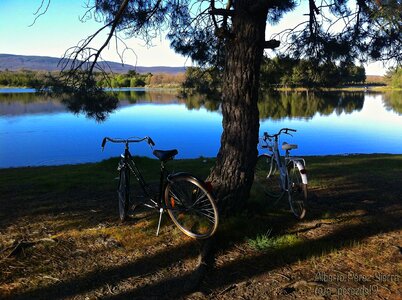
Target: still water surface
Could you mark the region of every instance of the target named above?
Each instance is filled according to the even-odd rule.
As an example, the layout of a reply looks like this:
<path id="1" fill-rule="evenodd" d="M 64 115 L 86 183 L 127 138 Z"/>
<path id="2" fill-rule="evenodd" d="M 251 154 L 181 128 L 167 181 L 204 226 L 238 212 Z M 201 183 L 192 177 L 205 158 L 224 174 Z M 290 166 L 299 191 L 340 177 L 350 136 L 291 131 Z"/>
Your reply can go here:
<path id="1" fill-rule="evenodd" d="M 89 117 L 86 110 L 75 115 L 60 101 L 17 89 L 10 93 L 0 89 L 0 168 L 10 167 L 71 164 L 97 161 L 121 154 L 122 145 L 108 144 L 102 154 L 100 146 L 103 136 L 116 137 L 151 136 L 159 149 L 177 148 L 179 152 L 177 158 L 210 157 L 216 156 L 220 143 L 222 117 L 219 103 L 196 97 L 180 99 L 173 93 L 161 90 L 153 91 L 135 90 L 120 92 L 118 107 L 107 115 L 106 120 L 101 122 Z M 273 133 L 284 127 L 294 128 L 298 130 L 293 137 L 286 137 L 286 142 L 299 144 L 299 149 L 294 150 L 294 155 L 313 155 L 371 153 L 402 153 L 402 93 L 329 93 L 325 94 L 281 93 L 264 97 L 259 103 L 260 117 L 261 121 L 260 132 L 266 131 Z M 132 154 L 152 157 L 151 151 L 145 143 L 132 145 Z"/>

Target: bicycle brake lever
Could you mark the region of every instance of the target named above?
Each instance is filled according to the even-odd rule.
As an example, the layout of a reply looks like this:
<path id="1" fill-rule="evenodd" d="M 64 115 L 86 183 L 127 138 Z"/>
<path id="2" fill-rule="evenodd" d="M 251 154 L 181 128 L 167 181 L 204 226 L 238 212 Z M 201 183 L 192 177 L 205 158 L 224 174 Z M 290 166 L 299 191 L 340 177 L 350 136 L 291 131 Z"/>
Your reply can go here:
<path id="1" fill-rule="evenodd" d="M 264 142 L 266 142 L 268 141 L 266 140 L 271 141 L 271 138 L 269 137 L 267 132 L 264 132 L 264 134 L 263 138 Z"/>
<path id="2" fill-rule="evenodd" d="M 149 137 L 148 138 L 148 142 L 151 146 L 155 146 L 155 144 L 153 140 Z"/>
<path id="3" fill-rule="evenodd" d="M 103 140 L 101 145 L 102 151 L 103 153 L 105 145 L 107 140 L 106 141 L 106 136 Z"/>

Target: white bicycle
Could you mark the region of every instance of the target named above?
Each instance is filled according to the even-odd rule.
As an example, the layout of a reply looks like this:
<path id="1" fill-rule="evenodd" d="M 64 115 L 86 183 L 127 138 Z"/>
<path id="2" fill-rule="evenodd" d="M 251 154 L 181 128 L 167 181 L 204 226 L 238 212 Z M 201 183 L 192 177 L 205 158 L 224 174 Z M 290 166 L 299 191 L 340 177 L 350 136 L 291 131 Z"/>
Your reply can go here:
<path id="1" fill-rule="evenodd" d="M 297 144 L 289 144 L 284 142 L 281 149 L 286 151 L 284 159 L 280 156 L 278 147 L 279 137 L 282 133 L 293 136 L 288 132 L 296 132 L 296 129 L 283 128 L 276 134 L 270 135 L 264 131 L 264 136 L 260 139 L 261 148 L 269 151 L 259 155 L 257 160 L 254 183 L 262 188 L 267 196 L 277 202 L 287 193 L 288 199 L 292 213 L 299 219 L 303 219 L 306 213 L 307 189 L 307 176 L 305 166 L 305 161 L 303 158 L 290 156 L 290 150 L 299 148 Z"/>

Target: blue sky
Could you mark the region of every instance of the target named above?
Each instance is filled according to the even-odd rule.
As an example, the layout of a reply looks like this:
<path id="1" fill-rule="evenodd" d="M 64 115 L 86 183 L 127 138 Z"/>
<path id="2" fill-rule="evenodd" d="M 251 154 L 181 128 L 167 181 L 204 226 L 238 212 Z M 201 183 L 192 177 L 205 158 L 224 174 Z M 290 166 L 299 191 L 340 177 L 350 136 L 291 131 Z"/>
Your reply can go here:
<path id="1" fill-rule="evenodd" d="M 49 8 L 46 14 L 42 15 L 33 26 L 29 27 L 35 19 L 34 13 L 40 6 L 42 0 L 0 0 L 0 53 L 49 56 L 61 57 L 68 48 L 74 46 L 82 39 L 93 33 L 102 25 L 92 20 L 83 23 L 78 19 L 85 14 L 86 10 L 83 6 L 85 2 L 84 0 L 51 0 Z M 174 53 L 170 48 L 168 42 L 162 37 L 155 40 L 155 47 L 144 47 L 144 41 L 132 39 L 125 41 L 134 49 L 136 53 L 126 52 L 125 59 L 125 63 L 133 65 L 150 66 L 183 66 L 190 63 L 186 58 Z M 119 57 L 115 52 L 114 45 L 110 49 L 103 52 L 103 56 L 106 60 L 119 61 Z"/>
<path id="2" fill-rule="evenodd" d="M 40 17 L 33 26 L 29 27 L 35 19 L 34 13 L 40 6 L 42 0 L 0 0 L 0 53 L 61 57 L 68 48 L 74 46 L 82 39 L 93 33 L 99 28 L 100 24 L 92 20 L 82 23 L 79 19 L 87 10 L 83 7 L 86 0 L 52 0 L 47 13 Z M 125 63 L 133 65 L 146 66 L 180 66 L 191 65 L 191 61 L 175 53 L 163 36 L 154 41 L 155 47 L 145 47 L 143 41 L 135 39 L 126 40 L 126 42 L 136 53 L 126 52 L 124 58 Z M 281 26 L 288 26 L 299 22 L 303 16 L 304 11 L 298 9 L 283 19 L 276 30 L 280 30 Z M 366 67 L 366 73 L 370 75 L 381 75 L 385 72 L 380 62 Z M 115 46 L 103 52 L 103 59 L 114 61 L 119 61 L 119 57 L 116 53 Z"/>

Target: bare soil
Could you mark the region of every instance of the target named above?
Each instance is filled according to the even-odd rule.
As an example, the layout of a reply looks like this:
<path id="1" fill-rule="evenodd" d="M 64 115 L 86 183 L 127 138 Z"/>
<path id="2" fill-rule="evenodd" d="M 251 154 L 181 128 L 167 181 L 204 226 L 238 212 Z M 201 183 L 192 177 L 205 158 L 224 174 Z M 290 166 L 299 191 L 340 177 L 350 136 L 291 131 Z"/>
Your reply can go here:
<path id="1" fill-rule="evenodd" d="M 9 299 L 395 299 L 402 299 L 402 170 L 401 157 L 368 157 L 368 168 L 358 167 L 361 163 L 341 157 L 339 163 L 328 167 L 332 160 L 311 159 L 309 178 L 320 177 L 310 183 L 308 212 L 304 221 L 298 221 L 293 218 L 284 201 L 275 206 L 262 209 L 254 203 L 242 215 L 225 220 L 214 240 L 215 262 L 199 283 L 196 270 L 201 243 L 184 236 L 165 215 L 161 235 L 155 237 L 157 214 L 139 209 L 126 224 L 117 222 L 116 193 L 111 186 L 97 183 L 98 188 L 88 188 L 88 183 L 75 184 L 54 193 L 51 185 L 47 188 L 23 178 L 18 182 L 1 186 L 0 257 L 0 298 Z M 297 236 L 297 242 L 277 248 L 257 250 L 251 246 L 249 240 L 268 233 L 272 236 L 288 234 Z M 394 167 L 383 173 L 385 159 Z M 15 171 L 4 171 L 1 175 L 14 176 Z M 33 174 L 43 170 L 29 170 Z"/>

